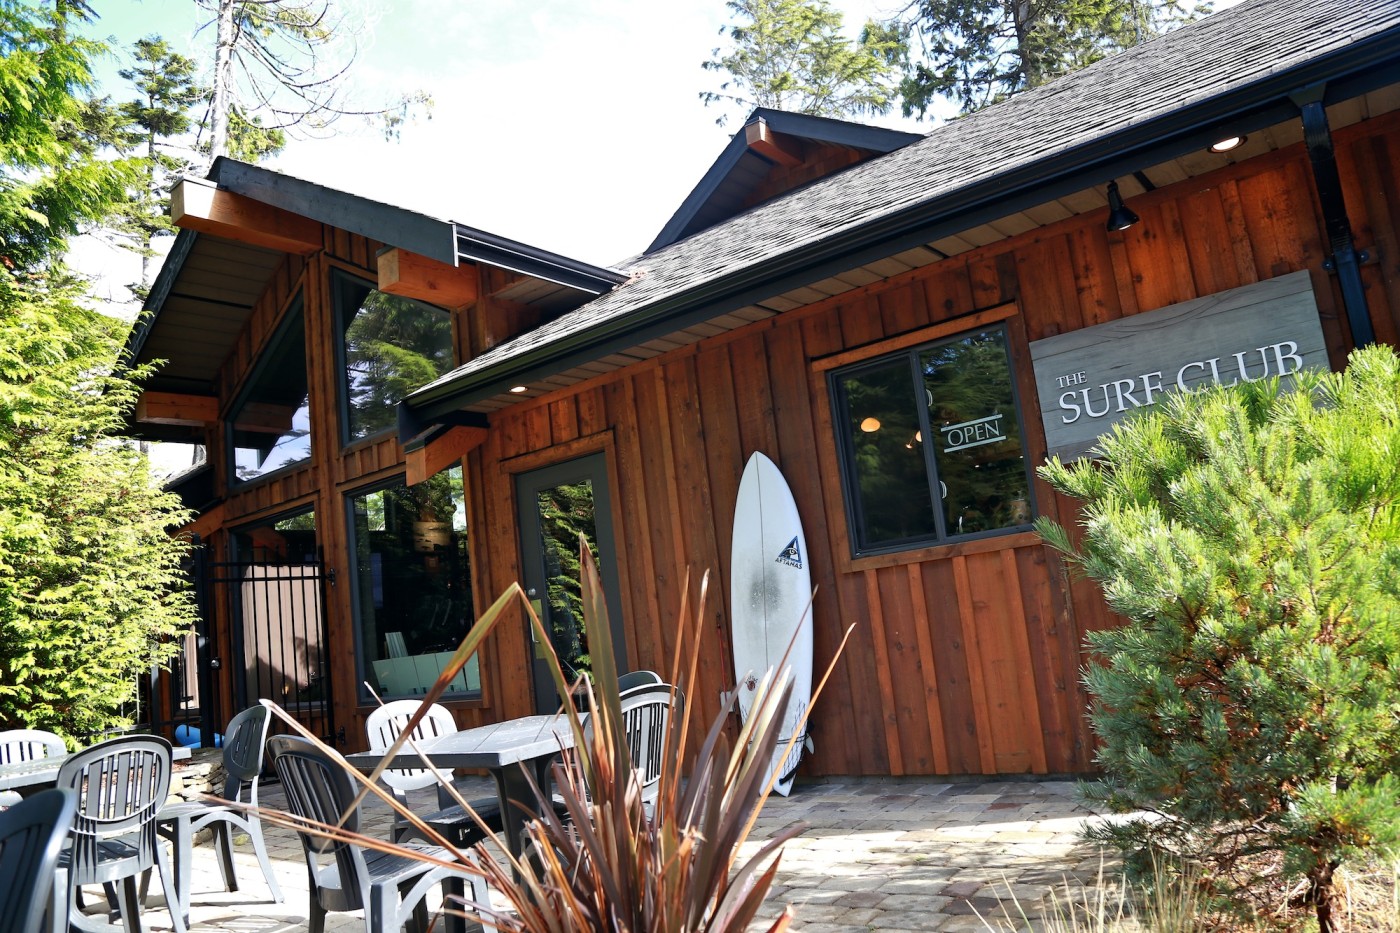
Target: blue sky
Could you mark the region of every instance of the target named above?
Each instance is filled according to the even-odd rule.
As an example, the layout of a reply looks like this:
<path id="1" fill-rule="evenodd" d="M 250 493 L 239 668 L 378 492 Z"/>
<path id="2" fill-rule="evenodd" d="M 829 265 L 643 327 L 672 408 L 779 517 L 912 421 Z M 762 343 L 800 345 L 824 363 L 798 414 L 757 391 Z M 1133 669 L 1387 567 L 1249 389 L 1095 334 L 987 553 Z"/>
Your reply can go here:
<path id="1" fill-rule="evenodd" d="M 470 225 L 600 265 L 618 261 L 644 249 L 725 145 L 738 120 L 723 129 L 714 124 L 719 111 L 701 104 L 698 91 L 715 86 L 715 76 L 699 66 L 720 43 L 719 28 L 729 20 L 723 0 L 393 0 L 373 12 L 352 77 L 364 98 L 381 100 L 421 88 L 435 99 L 431 119 L 405 127 L 398 142 L 385 142 L 371 130 L 342 122 L 344 132 L 331 138 L 298 140 L 267 166 L 337 188 Z M 185 54 L 207 60 L 214 36 L 194 30 L 205 17 L 192 0 L 99 0 L 97 32 L 127 48 L 139 36 L 158 32 Z M 841 0 L 849 35 L 866 19 L 896 5 L 886 0 Z M 106 94 L 126 95 L 111 62 L 100 70 Z M 894 116 L 870 121 L 924 132 L 929 128 Z M 336 0 L 353 14 L 361 0 Z"/>

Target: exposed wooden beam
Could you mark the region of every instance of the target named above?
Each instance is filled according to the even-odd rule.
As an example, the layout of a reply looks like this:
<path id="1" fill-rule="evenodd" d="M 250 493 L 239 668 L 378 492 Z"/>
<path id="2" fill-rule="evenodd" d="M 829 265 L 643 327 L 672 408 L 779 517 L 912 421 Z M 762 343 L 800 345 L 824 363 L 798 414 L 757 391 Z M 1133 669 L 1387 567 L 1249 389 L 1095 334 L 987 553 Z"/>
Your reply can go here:
<path id="1" fill-rule="evenodd" d="M 246 403 L 239 411 L 233 426 L 235 431 L 281 434 L 291 430 L 298 407 L 271 403 Z"/>
<path id="2" fill-rule="evenodd" d="M 479 293 L 477 268 L 472 265 L 455 267 L 400 248 L 388 248 L 378 255 L 378 289 L 385 293 L 404 296 L 451 309 L 461 308 L 476 301 Z"/>
<path id="3" fill-rule="evenodd" d="M 197 535 L 203 540 L 207 541 L 214 533 L 222 527 L 225 509 L 225 503 L 221 502 L 201 513 L 189 523 L 179 529 L 178 534 L 186 536 Z"/>
<path id="4" fill-rule="evenodd" d="M 218 401 L 216 397 L 162 392 L 146 390 L 139 397 L 135 410 L 135 422 L 146 423 L 198 427 L 206 426 L 215 422 L 218 416 Z"/>
<path id="5" fill-rule="evenodd" d="M 798 141 L 782 134 L 775 133 L 767 123 L 761 119 L 745 126 L 746 143 L 749 148 L 780 165 L 791 167 L 802 164 L 804 160 Z"/>
<path id="6" fill-rule="evenodd" d="M 410 487 L 423 481 L 460 461 L 465 455 L 485 441 L 488 433 L 486 428 L 457 426 L 423 446 L 406 452 L 406 482 Z"/>
<path id="7" fill-rule="evenodd" d="M 248 244 L 301 255 L 308 255 L 322 249 L 322 234 L 320 222 L 220 188 L 206 180 L 186 178 L 176 184 L 171 195 L 171 222 L 180 227 Z"/>

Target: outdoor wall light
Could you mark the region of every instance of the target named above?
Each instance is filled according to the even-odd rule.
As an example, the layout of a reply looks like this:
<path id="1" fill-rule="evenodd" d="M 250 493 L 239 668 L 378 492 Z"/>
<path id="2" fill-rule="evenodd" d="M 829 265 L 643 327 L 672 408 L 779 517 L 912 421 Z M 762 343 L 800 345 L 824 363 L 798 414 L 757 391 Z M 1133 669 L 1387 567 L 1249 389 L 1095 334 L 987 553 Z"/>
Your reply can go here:
<path id="1" fill-rule="evenodd" d="M 1243 135 L 1234 135 L 1222 139 L 1209 146 L 1208 150 L 1213 153 L 1221 154 L 1229 152 L 1241 146 L 1247 141 L 1247 136 Z"/>
<path id="2" fill-rule="evenodd" d="M 1110 181 L 1107 187 L 1107 194 L 1109 213 L 1106 227 L 1111 232 L 1122 231 L 1138 223 L 1140 219 L 1137 214 L 1127 207 L 1124 203 L 1116 181 Z"/>
<path id="3" fill-rule="evenodd" d="M 860 429 L 866 433 L 872 433 L 878 431 L 881 427 L 881 423 L 876 417 L 866 417 L 860 424 Z"/>

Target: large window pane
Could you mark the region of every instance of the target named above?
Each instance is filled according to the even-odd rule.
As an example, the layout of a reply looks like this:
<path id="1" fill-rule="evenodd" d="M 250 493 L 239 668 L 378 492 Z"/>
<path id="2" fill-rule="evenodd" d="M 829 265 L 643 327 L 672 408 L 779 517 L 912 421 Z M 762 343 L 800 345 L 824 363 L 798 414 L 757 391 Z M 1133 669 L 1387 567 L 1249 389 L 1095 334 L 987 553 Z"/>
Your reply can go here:
<path id="1" fill-rule="evenodd" d="M 471 596 L 462 471 L 458 466 L 411 487 L 398 483 L 349 496 L 356 612 L 361 656 L 361 675 L 383 696 L 420 696 L 432 685 L 475 618 Z M 476 658 L 472 658 L 448 690 L 455 693 L 473 693 L 481 689 Z"/>
<path id="2" fill-rule="evenodd" d="M 838 379 L 839 394 L 844 406 L 843 428 L 854 482 L 856 524 L 861 548 L 886 546 L 907 540 L 923 538 L 936 533 L 928 478 L 923 456 L 918 412 L 913 403 L 913 376 L 907 356 L 902 356 L 844 375 Z"/>
<path id="3" fill-rule="evenodd" d="M 410 299 L 382 293 L 367 283 L 339 272 L 335 276 L 335 292 L 343 343 L 345 379 L 342 389 L 346 405 L 345 441 L 368 437 L 396 425 L 396 403 L 406 395 L 451 370 L 453 362 L 451 315 L 446 311 Z"/>
<path id="4" fill-rule="evenodd" d="M 302 304 L 299 298 L 258 364 L 250 383 L 230 415 L 230 434 L 234 476 L 241 481 L 247 481 L 307 460 L 311 454 L 305 331 Z"/>
<path id="5" fill-rule="evenodd" d="M 855 553 L 886 551 L 1027 526 L 1031 520 L 1030 485 L 1004 329 L 996 327 L 901 351 L 833 373 L 831 381 Z"/>
<path id="6" fill-rule="evenodd" d="M 997 329 L 970 335 L 920 353 L 920 366 L 926 388 L 938 475 L 942 485 L 945 522 L 950 535 L 973 533 L 1026 524 L 1029 520 L 1029 488 L 1018 413 L 1016 408 L 1004 333 Z"/>

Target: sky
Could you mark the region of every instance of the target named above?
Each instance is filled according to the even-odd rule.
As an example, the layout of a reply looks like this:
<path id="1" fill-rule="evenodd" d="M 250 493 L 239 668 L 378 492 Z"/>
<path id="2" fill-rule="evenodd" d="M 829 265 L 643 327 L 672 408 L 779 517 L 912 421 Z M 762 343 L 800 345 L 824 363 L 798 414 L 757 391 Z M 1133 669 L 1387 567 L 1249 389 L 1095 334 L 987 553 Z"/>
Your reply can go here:
<path id="1" fill-rule="evenodd" d="M 640 253 L 651 241 L 742 124 L 742 112 L 732 108 L 726 129 L 715 125 L 721 109 L 701 104 L 699 91 L 717 87 L 718 76 L 700 67 L 722 40 L 718 30 L 730 19 L 723 0 L 383 0 L 362 33 L 352 79 L 364 100 L 387 100 L 406 92 L 425 90 L 434 100 L 430 118 L 407 125 L 395 142 L 386 142 L 372 130 L 344 120 L 331 138 L 294 140 L 282 155 L 261 164 L 323 185 L 457 222 L 594 264 L 608 265 Z M 95 31 L 125 49 L 138 37 L 158 32 L 181 53 L 206 61 L 212 53 L 213 28 L 194 34 L 206 14 L 191 0 L 94 0 L 100 18 Z M 839 0 L 849 36 L 868 18 L 898 7 L 898 0 Z M 122 63 L 106 62 L 97 70 L 102 91 L 123 100 L 131 91 L 115 74 Z M 925 133 L 932 127 L 896 115 L 866 121 Z M 352 14 L 357 0 L 334 0 Z"/>

